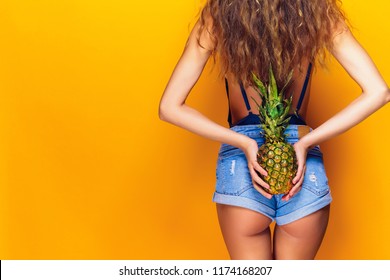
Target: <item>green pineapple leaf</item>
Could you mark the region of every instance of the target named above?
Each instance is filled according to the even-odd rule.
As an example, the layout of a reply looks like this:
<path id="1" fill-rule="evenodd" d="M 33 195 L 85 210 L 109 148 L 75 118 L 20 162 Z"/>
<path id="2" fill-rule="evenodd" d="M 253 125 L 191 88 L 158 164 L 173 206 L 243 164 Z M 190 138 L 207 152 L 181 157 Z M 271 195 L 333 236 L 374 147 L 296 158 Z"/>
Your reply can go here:
<path id="1" fill-rule="evenodd" d="M 252 95 L 251 97 L 252 99 L 255 103 L 258 109 L 259 108 L 260 110 L 261 106 L 257 101 L 255 98 L 254 99 Z"/>
<path id="2" fill-rule="evenodd" d="M 252 76 L 255 84 L 263 96 L 265 96 L 267 92 L 266 89 L 266 88 L 259 78 L 252 72 Z"/>
<path id="3" fill-rule="evenodd" d="M 285 99 L 284 92 L 291 81 L 293 76 L 293 71 L 290 72 L 282 90 L 278 90 L 277 84 L 272 67 L 270 65 L 269 72 L 268 83 L 264 83 L 252 72 L 253 81 L 257 92 L 261 98 L 261 104 L 252 97 L 258 107 L 259 115 L 266 138 L 273 139 L 272 141 L 276 141 L 284 138 L 284 131 L 288 125 L 290 118 L 287 119 L 292 103 L 292 95 Z"/>
<path id="4" fill-rule="evenodd" d="M 278 99 L 278 91 L 276 82 L 272 68 L 271 64 L 269 70 L 269 81 L 270 93 L 272 97 L 272 99 Z"/>

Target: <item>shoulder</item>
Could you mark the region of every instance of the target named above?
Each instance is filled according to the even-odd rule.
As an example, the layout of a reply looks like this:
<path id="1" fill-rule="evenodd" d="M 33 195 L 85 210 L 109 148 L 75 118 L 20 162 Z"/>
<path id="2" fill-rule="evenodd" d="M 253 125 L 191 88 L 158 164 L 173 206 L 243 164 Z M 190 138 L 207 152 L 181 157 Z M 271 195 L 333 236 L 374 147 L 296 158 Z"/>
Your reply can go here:
<path id="1" fill-rule="evenodd" d="M 333 45 L 337 45 L 343 38 L 354 36 L 353 35 L 347 23 L 343 22 L 339 22 L 333 26 L 332 31 L 332 37 L 331 35 L 332 43 Z"/>
<path id="2" fill-rule="evenodd" d="M 213 19 L 211 15 L 208 11 L 203 11 L 200 16 L 200 17 L 197 21 L 189 37 L 189 39 L 187 43 L 191 41 L 196 41 L 199 46 L 200 47 L 209 52 L 213 52 L 215 50 L 216 46 L 216 38 L 213 33 L 214 27 L 214 23 Z"/>

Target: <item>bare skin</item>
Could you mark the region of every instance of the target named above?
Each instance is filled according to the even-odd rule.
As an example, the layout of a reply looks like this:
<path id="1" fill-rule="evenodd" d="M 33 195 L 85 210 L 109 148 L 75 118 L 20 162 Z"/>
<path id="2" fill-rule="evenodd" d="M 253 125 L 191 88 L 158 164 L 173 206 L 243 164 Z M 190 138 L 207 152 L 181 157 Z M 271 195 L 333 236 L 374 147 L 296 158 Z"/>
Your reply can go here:
<path id="1" fill-rule="evenodd" d="M 272 248 L 270 230 L 271 219 L 257 212 L 244 208 L 221 204 L 217 204 L 217 210 L 220 227 L 231 259 L 241 260 L 246 259 L 272 259 Z"/>
<path id="2" fill-rule="evenodd" d="M 257 212 L 244 208 L 229 205 L 217 204 L 217 209 L 218 217 L 221 229 L 231 260 L 258 259 L 287 259 L 291 260 L 296 259 L 314 259 L 320 246 L 324 236 L 328 222 L 330 205 L 325 207 L 303 218 L 288 224 L 280 226 L 276 225 L 274 230 L 273 243 L 273 250 L 271 242 L 271 233 L 270 229 L 271 219 Z"/>
<path id="3" fill-rule="evenodd" d="M 270 219 L 257 212 L 242 208 L 224 205 L 217 205 L 217 209 L 221 228 L 230 256 L 234 259 L 313 259 L 320 245 L 325 232 L 329 214 L 329 206 L 299 220 L 283 226 L 276 226 L 274 235 L 273 254 L 269 227 Z M 234 146 L 240 149 L 245 153 L 254 188 L 267 198 L 272 197 L 259 187 L 270 188 L 255 171 L 265 176 L 266 172 L 257 162 L 258 145 L 254 140 L 244 135 L 231 130 L 212 121 L 198 111 L 187 105 L 186 100 L 193 87 L 199 78 L 214 48 L 211 38 L 207 33 L 202 34 L 200 41 L 205 48 L 200 47 L 195 36 L 199 27 L 198 22 L 191 33 L 184 50 L 166 87 L 160 102 L 159 111 L 160 119 L 166 121 L 209 139 Z M 362 90 L 361 94 L 346 107 L 314 130 L 300 139 L 294 146 L 298 162 L 298 171 L 296 176 L 293 180 L 294 186 L 283 199 L 288 200 L 295 196 L 301 189 L 304 175 L 307 151 L 312 147 L 347 131 L 365 119 L 390 101 L 390 90 L 370 57 L 352 34 L 348 28 L 342 27 L 334 35 L 332 54 Z M 246 110 L 239 92 L 238 86 L 231 82 L 230 86 L 232 99 L 230 104 L 234 122 L 247 115 Z M 302 76 L 296 78 L 294 105 L 296 103 L 303 81 Z M 304 116 L 307 104 L 303 104 L 302 116 Z M 254 94 L 253 89 L 247 89 L 250 96 Z"/>
<path id="4" fill-rule="evenodd" d="M 288 224 L 280 226 L 276 225 L 274 233 L 274 258 L 277 259 L 306 259 L 304 260 L 314 259 L 324 237 L 328 222 L 330 207 L 329 205 L 303 218 Z"/>
<path id="5" fill-rule="evenodd" d="M 227 78 L 229 83 L 229 106 L 231 110 L 232 120 L 233 125 L 243 118 L 248 114 L 241 92 L 240 87 L 238 83 L 234 82 L 234 78 L 229 76 L 225 78 Z M 306 76 L 306 72 L 308 67 L 308 63 L 302 64 L 303 72 L 301 72 L 297 69 L 294 70 L 293 83 L 291 86 L 291 91 L 293 94 L 293 100 L 290 113 L 293 113 L 293 109 L 297 107 L 298 102 L 304 82 Z M 261 104 L 261 100 L 258 94 L 255 89 L 251 87 L 247 87 L 245 90 L 247 94 L 252 113 L 258 114 L 256 102 L 259 104 Z M 310 94 L 310 83 L 309 84 L 299 113 L 305 120 Z M 309 81 L 311 82 L 311 78 Z"/>

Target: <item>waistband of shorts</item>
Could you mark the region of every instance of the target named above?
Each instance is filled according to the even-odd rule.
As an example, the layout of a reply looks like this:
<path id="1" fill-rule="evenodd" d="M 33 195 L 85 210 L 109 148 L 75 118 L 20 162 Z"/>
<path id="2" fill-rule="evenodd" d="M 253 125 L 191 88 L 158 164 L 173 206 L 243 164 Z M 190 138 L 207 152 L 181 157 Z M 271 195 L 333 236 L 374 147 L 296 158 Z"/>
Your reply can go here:
<path id="1" fill-rule="evenodd" d="M 239 133 L 247 136 L 253 139 L 264 139 L 263 136 L 264 131 L 260 125 L 246 125 L 234 126 L 230 128 L 230 129 Z M 293 141 L 293 142 L 297 141 L 304 135 L 308 133 L 314 129 L 306 125 L 289 125 L 285 131 L 285 139 L 288 141 Z M 233 146 L 223 143 L 220 148 L 219 154 L 224 153 L 230 150 L 240 150 Z M 319 146 L 317 145 L 307 152 L 311 155 L 322 157 L 322 153 Z"/>
<path id="2" fill-rule="evenodd" d="M 261 125 L 254 124 L 250 125 L 246 125 L 234 126 L 230 128 L 230 129 L 234 131 L 245 135 L 250 136 L 263 135 L 261 134 L 265 132 L 264 131 L 261 126 Z M 303 137 L 302 136 L 304 130 L 306 134 L 307 133 L 313 130 L 312 128 L 306 125 L 288 125 L 284 132 L 286 139 Z"/>

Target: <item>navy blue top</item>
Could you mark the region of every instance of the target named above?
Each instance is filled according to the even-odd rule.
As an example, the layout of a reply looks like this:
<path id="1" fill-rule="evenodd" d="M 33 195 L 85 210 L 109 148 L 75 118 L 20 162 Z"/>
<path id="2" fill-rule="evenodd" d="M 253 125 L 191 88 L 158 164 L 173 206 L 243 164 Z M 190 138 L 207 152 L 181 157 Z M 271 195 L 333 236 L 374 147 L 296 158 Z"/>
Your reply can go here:
<path id="1" fill-rule="evenodd" d="M 300 95 L 295 114 L 289 115 L 291 117 L 289 123 L 299 125 L 306 125 L 306 123 L 300 115 L 299 116 L 299 111 L 302 105 L 308 85 L 311 73 L 312 65 L 310 62 L 307 72 L 303 87 Z M 242 125 L 259 124 L 261 123 L 260 119 L 258 115 L 252 113 L 247 94 L 243 85 L 240 81 L 240 88 L 246 107 L 249 112 L 247 116 L 238 121 L 235 125 Z M 230 127 L 233 127 L 230 107 L 229 105 L 229 109 L 228 122 Z M 227 96 L 229 100 L 229 91 L 228 82 L 225 77 L 225 83 Z"/>

